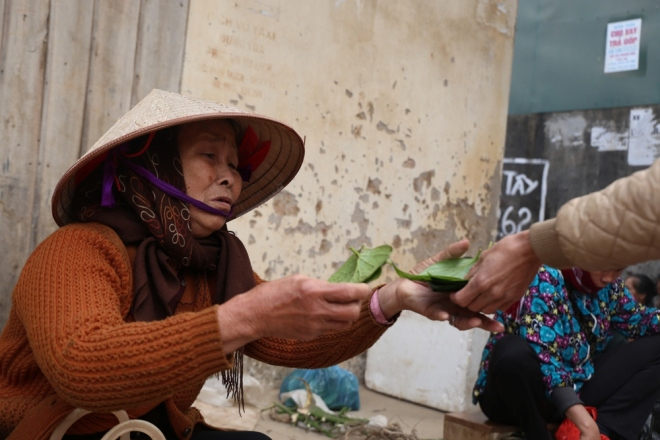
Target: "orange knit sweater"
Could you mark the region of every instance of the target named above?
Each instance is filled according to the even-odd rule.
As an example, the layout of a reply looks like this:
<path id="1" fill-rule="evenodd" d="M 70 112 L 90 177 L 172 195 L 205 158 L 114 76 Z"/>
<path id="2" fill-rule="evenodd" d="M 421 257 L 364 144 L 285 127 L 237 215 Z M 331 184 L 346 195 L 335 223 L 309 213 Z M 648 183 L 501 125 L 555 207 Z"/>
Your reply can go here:
<path id="1" fill-rule="evenodd" d="M 212 305 L 208 286 L 191 277 L 174 316 L 155 322 L 131 322 L 129 315 L 133 295 L 131 254 L 113 230 L 100 224 L 71 224 L 58 230 L 37 247 L 26 263 L 13 293 L 9 319 L 0 337 L 0 439 L 12 434 L 11 438 L 47 439 L 55 426 L 76 406 L 101 413 L 125 408 L 131 417 L 140 416 L 161 402 L 165 402 L 171 423 L 182 439 L 187 437 L 191 427 L 202 420 L 199 412 L 190 407 L 206 379 L 215 373 L 232 367 L 232 356 L 223 352 L 216 307 Z M 350 331 L 330 334 L 305 342 L 270 338 L 256 341 L 245 347 L 246 355 L 274 365 L 305 368 L 318 368 L 333 365 L 357 355 L 373 344 L 387 328 L 375 322 L 365 300 L 359 319 Z M 105 430 L 116 424 L 116 419 L 106 414 L 95 414 L 83 418 L 68 431 L 80 434 Z"/>

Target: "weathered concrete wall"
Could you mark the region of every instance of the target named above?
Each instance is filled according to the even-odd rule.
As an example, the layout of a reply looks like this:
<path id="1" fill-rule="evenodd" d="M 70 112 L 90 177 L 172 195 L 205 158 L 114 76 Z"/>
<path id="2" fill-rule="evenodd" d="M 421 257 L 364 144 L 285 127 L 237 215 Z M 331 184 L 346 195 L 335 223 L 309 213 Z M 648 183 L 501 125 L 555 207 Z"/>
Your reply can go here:
<path id="1" fill-rule="evenodd" d="M 615 180 L 646 168 L 660 156 L 660 106 L 639 106 L 632 107 L 509 116 L 507 126 L 504 173 L 536 186 L 529 194 L 523 186 L 509 185 L 503 182 L 500 208 L 499 235 L 506 235 L 520 229 L 527 229 L 533 221 L 539 220 L 537 213 L 543 209 L 545 219 L 554 217 L 563 204 L 573 198 L 604 188 Z M 654 280 L 660 272 L 660 261 L 650 261 L 631 267 L 628 271 L 645 273 Z M 507 161 L 515 158 L 523 158 L 527 160 L 545 161 L 547 168 L 545 177 L 540 174 L 538 165 L 518 166 Z M 546 190 L 543 204 L 540 198 L 535 196 L 544 186 Z"/>
<path id="2" fill-rule="evenodd" d="M 37 245 L 57 228 L 51 213 L 50 199 L 60 177 L 119 117 L 154 88 L 179 92 L 188 6 L 188 0 L 173 2 L 122 0 L 103 1 L 49 0 L 0 0 L 0 163 L 0 246 L 0 328 L 4 327 L 11 305 L 11 293 L 27 258 Z"/>
<path id="3" fill-rule="evenodd" d="M 375 246 L 388 243 L 394 246 L 393 261 L 406 269 L 461 237 L 470 237 L 474 253 L 494 238 L 508 98 L 516 1 L 460 0 L 418 2 L 249 0 L 240 2 L 207 0 L 191 0 L 182 86 L 182 93 L 229 103 L 286 121 L 306 137 L 306 158 L 301 172 L 281 194 L 261 207 L 230 224 L 248 247 L 255 269 L 269 279 L 300 273 L 326 279 L 349 255 L 348 247 Z M 473 333 L 459 333 L 444 324 L 429 323 L 443 335 L 434 345 L 448 358 L 462 359 L 456 367 L 462 377 L 458 399 L 463 402 L 474 366 L 472 350 L 479 356 L 483 339 L 473 343 Z M 276 383 L 285 371 L 251 363 L 250 370 Z M 349 365 L 361 378 L 364 356 Z M 443 338 L 459 341 L 445 351 Z M 391 279 L 393 273 L 388 269 L 381 280 Z M 400 359 L 404 362 L 424 362 L 424 359 Z M 400 332 L 407 339 L 418 337 Z"/>

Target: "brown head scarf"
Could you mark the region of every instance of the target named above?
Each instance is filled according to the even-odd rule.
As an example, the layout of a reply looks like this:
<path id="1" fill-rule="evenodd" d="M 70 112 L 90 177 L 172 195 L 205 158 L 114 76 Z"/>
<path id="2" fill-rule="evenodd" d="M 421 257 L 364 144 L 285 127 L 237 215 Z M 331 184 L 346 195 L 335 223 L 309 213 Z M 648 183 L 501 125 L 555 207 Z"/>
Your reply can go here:
<path id="1" fill-rule="evenodd" d="M 126 246 L 137 246 L 137 253 L 133 268 L 134 284 L 134 296 L 131 312 L 135 321 L 150 321 L 163 319 L 174 314 L 183 290 L 179 277 L 182 270 L 197 272 L 199 279 L 215 273 L 217 277 L 213 303 L 221 304 L 255 286 L 254 276 L 246 249 L 240 240 L 225 227 L 204 239 L 194 239 L 190 225 L 190 211 L 187 203 L 170 196 L 124 164 L 126 160 L 145 169 L 161 180 L 185 192 L 183 173 L 176 143 L 175 128 L 169 128 L 156 133 L 150 143 L 146 137 L 138 138 L 110 153 L 106 159 L 105 167 L 114 167 L 113 192 L 115 196 L 115 207 L 105 207 L 101 204 L 105 166 L 98 166 L 81 186 L 74 200 L 75 213 L 80 221 L 102 223 L 114 229 Z M 231 376 L 223 373 L 223 381 L 233 395 L 241 401 L 242 363 L 242 351 L 238 351 Z"/>

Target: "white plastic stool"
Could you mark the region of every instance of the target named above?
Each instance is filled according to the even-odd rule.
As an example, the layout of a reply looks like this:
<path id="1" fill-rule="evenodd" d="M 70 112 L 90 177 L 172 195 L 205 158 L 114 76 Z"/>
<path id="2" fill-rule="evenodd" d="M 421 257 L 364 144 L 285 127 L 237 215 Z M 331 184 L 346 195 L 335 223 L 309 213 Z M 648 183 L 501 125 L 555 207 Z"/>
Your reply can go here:
<path id="1" fill-rule="evenodd" d="M 119 423 L 107 432 L 102 438 L 102 440 L 130 440 L 129 432 L 140 432 L 146 434 L 153 440 L 166 440 L 165 437 L 158 427 L 147 421 L 136 419 L 130 420 L 125 410 L 112 412 L 117 418 Z M 64 435 L 71 426 L 78 420 L 91 412 L 80 408 L 76 408 L 58 425 L 50 436 L 50 440 L 61 440 Z"/>

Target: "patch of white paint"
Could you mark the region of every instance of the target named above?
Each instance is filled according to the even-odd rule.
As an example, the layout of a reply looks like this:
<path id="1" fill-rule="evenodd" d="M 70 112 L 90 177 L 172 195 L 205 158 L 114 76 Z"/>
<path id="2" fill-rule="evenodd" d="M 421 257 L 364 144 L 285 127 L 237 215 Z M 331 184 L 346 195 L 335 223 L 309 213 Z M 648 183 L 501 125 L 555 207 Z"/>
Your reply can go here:
<path id="1" fill-rule="evenodd" d="M 660 124 L 656 120 L 653 109 L 647 108 L 643 109 L 632 109 L 630 113 L 630 134 L 628 154 L 628 164 L 632 166 L 650 166 L 660 155 Z"/>
<path id="2" fill-rule="evenodd" d="M 584 146 L 584 132 L 587 126 L 587 120 L 580 114 L 556 114 L 547 120 L 544 126 L 545 134 L 554 146 L 559 147 L 577 147 Z"/>
<path id="3" fill-rule="evenodd" d="M 622 151 L 628 149 L 628 144 L 629 132 L 627 131 L 622 133 L 609 131 L 606 127 L 595 126 L 591 128 L 591 132 L 590 143 L 592 147 L 597 148 L 599 152 L 612 151 Z"/>

